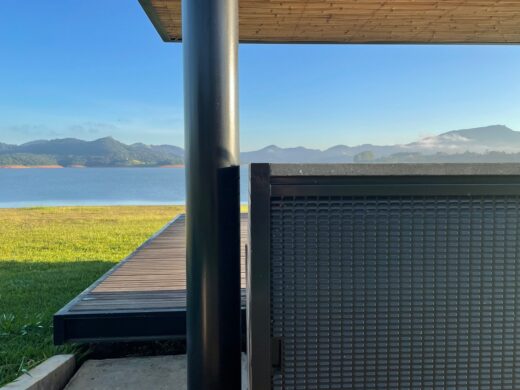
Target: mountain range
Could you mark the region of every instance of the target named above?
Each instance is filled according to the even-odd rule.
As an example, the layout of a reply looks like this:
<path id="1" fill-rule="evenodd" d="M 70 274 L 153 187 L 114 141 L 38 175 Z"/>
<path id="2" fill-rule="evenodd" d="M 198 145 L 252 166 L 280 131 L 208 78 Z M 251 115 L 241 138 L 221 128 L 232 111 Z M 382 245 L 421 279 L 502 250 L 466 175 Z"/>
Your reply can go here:
<path id="1" fill-rule="evenodd" d="M 496 156 L 496 154 L 505 154 L 504 158 L 512 158 L 516 154 L 520 153 L 520 132 L 511 129 L 503 125 L 490 126 L 445 132 L 439 135 L 426 137 L 414 142 L 406 144 L 380 145 L 366 144 L 354 146 L 337 145 L 325 150 L 311 149 L 301 147 L 291 148 L 282 148 L 272 145 L 256 151 L 242 153 L 241 158 L 242 163 L 257 162 L 298 163 L 306 162 L 315 163 L 368 162 L 419 162 L 423 159 L 427 162 L 449 162 L 460 159 L 468 158 L 468 162 L 478 159 L 488 161 L 490 156 Z"/>
<path id="2" fill-rule="evenodd" d="M 19 165 L 25 166 L 46 165 L 101 167 L 150 166 L 158 166 L 183 164 L 184 150 L 178 147 L 169 145 L 147 145 L 140 143 L 127 145 L 110 137 L 106 137 L 92 141 L 85 141 L 73 138 L 34 141 L 18 145 L 0 144 L 0 166 Z"/>
<path id="3" fill-rule="evenodd" d="M 483 127 L 450 131 L 434 136 L 425 137 L 407 144 L 381 145 L 364 144 L 355 146 L 337 145 L 325 150 L 300 147 L 288 148 L 281 148 L 275 145 L 271 145 L 258 150 L 241 153 L 241 163 L 262 162 L 285 163 L 327 163 L 372 162 L 376 163 L 389 162 L 395 163 L 402 162 L 411 163 L 434 162 L 520 162 L 520 133 L 501 124 Z M 85 141 L 73 138 L 34 141 L 18 145 L 0 143 L 0 166 L 20 165 L 25 166 L 48 165 L 98 167 L 152 166 L 181 165 L 184 160 L 184 149 L 170 145 L 146 145 L 142 143 L 127 145 L 110 137 L 106 137 L 92 141 Z"/>

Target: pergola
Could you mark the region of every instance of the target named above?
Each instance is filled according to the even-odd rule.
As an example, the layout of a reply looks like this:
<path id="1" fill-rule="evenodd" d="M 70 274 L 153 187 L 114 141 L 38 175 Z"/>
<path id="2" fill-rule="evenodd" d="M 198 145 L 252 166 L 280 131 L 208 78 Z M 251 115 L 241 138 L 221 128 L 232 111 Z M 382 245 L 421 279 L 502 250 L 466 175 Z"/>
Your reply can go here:
<path id="1" fill-rule="evenodd" d="M 188 348 L 188 384 L 190 389 L 240 389 L 240 294 L 239 273 L 240 243 L 239 196 L 238 89 L 237 65 L 238 43 L 330 43 L 479 44 L 520 44 L 520 0 L 183 0 L 173 0 L 139 0 L 163 40 L 167 42 L 183 42 L 184 50 L 186 165 L 187 179 L 187 272 L 188 294 L 187 330 Z"/>

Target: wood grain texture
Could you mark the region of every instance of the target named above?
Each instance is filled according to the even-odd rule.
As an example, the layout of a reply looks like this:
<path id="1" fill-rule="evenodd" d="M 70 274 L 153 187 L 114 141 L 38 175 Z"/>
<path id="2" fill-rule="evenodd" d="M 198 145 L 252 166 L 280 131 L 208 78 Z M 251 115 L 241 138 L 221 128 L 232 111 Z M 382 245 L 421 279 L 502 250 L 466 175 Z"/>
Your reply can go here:
<path id="1" fill-rule="evenodd" d="M 520 0 L 324 0 L 239 0 L 240 42 L 274 42 L 376 43 L 520 43 Z M 181 27 L 181 0 L 139 0 L 163 39 L 167 41 L 178 41 L 182 40 Z"/>
<path id="2" fill-rule="evenodd" d="M 84 312 L 115 313 L 124 311 L 145 312 L 174 309 L 185 310 L 186 302 L 185 217 L 181 216 L 137 250 L 86 291 L 69 307 L 68 312 L 72 314 L 78 314 Z M 247 242 L 247 214 L 242 214 L 241 219 L 241 275 L 242 297 L 244 303 L 245 285 L 245 246 Z"/>

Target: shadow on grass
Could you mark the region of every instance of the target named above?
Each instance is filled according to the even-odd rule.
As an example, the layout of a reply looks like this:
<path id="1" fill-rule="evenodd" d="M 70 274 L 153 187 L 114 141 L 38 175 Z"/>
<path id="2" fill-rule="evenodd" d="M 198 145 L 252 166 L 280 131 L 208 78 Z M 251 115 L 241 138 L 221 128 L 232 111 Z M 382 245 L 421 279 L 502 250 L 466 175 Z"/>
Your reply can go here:
<path id="1" fill-rule="evenodd" d="M 32 261 L 12 261 L 0 260 L 0 386 L 10 381 L 47 358 L 58 353 L 66 353 L 76 351 L 77 347 L 72 345 L 57 347 L 53 346 L 52 331 L 52 318 L 53 314 L 113 266 L 114 262 L 99 261 L 36 262 Z"/>

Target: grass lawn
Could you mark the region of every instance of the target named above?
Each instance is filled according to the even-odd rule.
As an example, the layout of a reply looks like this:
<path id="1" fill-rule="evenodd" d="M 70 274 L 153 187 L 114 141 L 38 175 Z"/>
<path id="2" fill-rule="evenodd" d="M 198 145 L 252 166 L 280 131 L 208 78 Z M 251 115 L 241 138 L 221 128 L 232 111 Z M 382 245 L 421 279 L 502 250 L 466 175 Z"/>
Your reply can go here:
<path id="1" fill-rule="evenodd" d="M 14 379 L 22 373 L 53 354 L 75 351 L 75 346 L 54 347 L 52 340 L 52 315 L 65 304 L 89 285 L 107 270 L 129 254 L 152 234 L 184 209 L 179 206 L 119 206 L 115 207 L 67 207 L 12 209 L 0 209 L 0 386 Z"/>

